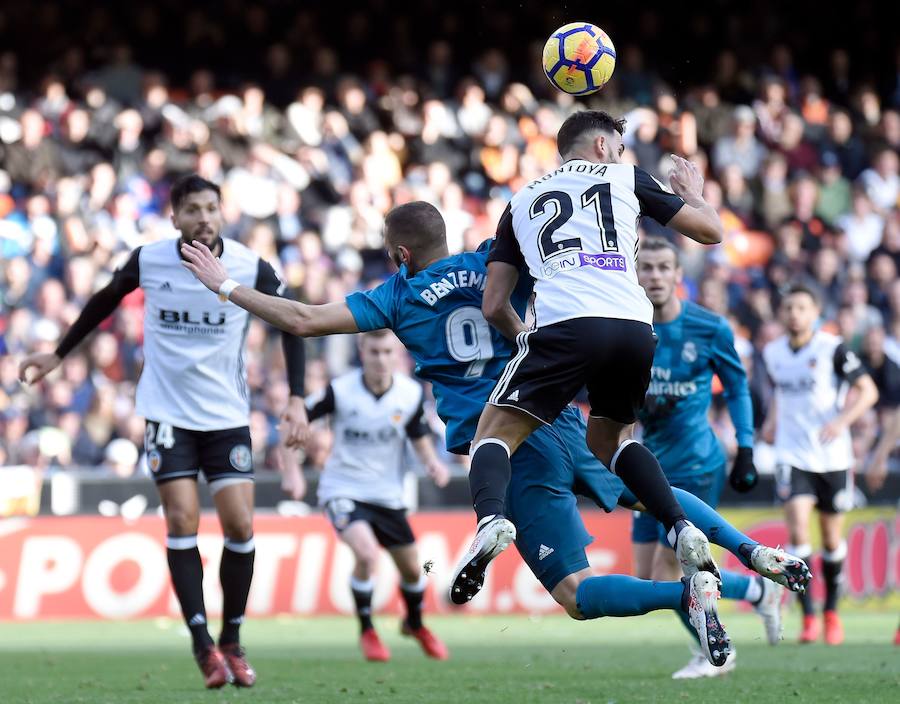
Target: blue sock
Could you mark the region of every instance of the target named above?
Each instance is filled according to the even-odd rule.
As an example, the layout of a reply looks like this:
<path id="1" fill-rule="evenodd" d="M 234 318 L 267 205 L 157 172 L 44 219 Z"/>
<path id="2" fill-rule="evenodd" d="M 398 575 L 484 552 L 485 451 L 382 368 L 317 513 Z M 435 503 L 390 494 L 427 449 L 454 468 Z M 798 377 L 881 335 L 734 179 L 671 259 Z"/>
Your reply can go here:
<path id="1" fill-rule="evenodd" d="M 706 503 L 689 492 L 673 487 L 673 492 L 684 510 L 688 520 L 704 533 L 712 543 L 723 547 L 737 557 L 745 566 L 749 566 L 750 548 L 755 547 L 758 543 L 747 536 L 728 523 L 725 519 Z M 742 551 L 741 546 L 746 546 Z"/>
<path id="2" fill-rule="evenodd" d="M 654 610 L 665 609 L 681 610 L 683 606 L 684 586 L 682 582 L 664 582 L 644 580 L 624 575 L 608 575 L 602 576 L 590 577 L 581 582 L 578 588 L 576 597 L 579 611 L 588 619 L 606 616 L 628 616 L 641 615 Z"/>
<path id="3" fill-rule="evenodd" d="M 725 570 L 720 570 L 721 580 L 722 580 L 721 595 L 723 599 L 743 600 L 749 587 L 752 576 L 731 571 Z"/>

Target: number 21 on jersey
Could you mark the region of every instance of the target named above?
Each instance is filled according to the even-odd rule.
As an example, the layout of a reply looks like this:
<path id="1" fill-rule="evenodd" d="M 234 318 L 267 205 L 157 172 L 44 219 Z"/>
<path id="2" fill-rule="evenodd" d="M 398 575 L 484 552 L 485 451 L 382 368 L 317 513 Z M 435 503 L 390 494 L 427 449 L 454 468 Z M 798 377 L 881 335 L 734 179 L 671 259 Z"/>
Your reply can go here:
<path id="1" fill-rule="evenodd" d="M 571 237 L 554 241 L 554 234 L 573 216 L 574 210 L 572 199 L 565 191 L 549 191 L 541 195 L 533 202 L 529 211 L 530 218 L 533 220 L 547 213 L 547 206 L 552 205 L 555 211 L 552 217 L 544 223 L 538 234 L 538 245 L 542 261 L 546 261 L 551 258 L 568 252 L 582 250 L 582 241 L 580 237 Z M 618 252 L 618 239 L 615 227 L 609 183 L 595 183 L 580 195 L 580 204 L 582 208 L 593 208 L 601 234 L 602 252 Z"/>

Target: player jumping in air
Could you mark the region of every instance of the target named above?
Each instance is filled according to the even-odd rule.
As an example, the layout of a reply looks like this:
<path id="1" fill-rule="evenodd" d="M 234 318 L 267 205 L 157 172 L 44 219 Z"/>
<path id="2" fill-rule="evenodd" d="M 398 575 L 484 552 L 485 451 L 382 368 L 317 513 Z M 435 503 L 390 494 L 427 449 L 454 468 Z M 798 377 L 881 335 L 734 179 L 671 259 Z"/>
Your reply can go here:
<path id="1" fill-rule="evenodd" d="M 427 656 L 440 660 L 448 658 L 447 648 L 423 623 L 421 611 L 427 580 L 421 572 L 414 535 L 407 519 L 403 493 L 404 459 L 408 439 L 423 465 L 438 486 L 445 486 L 449 479 L 448 469 L 438 459 L 423 416 L 424 391 L 421 385 L 396 370 L 398 341 L 389 331 L 383 329 L 362 334 L 358 342 L 362 369 L 351 371 L 333 380 L 322 393 L 307 400 L 309 421 L 330 415 L 335 438 L 334 446 L 318 483 L 318 501 L 340 537 L 352 549 L 355 559 L 350 585 L 361 627 L 360 646 L 366 659 L 372 661 L 388 661 L 391 654 L 376 632 L 371 617 L 374 576 L 381 545 L 389 552 L 400 574 L 400 591 L 408 611 L 400 631 L 417 639 Z"/>
<path id="2" fill-rule="evenodd" d="M 564 164 L 521 189 L 512 199 L 500 221 L 491 253 L 483 306 L 484 317 L 507 338 L 516 341 L 517 349 L 489 398 L 473 440 L 469 479 L 479 530 L 467 559 L 458 566 L 451 596 L 465 599 L 478 590 L 487 564 L 504 549 L 515 530 L 505 516 L 504 499 L 511 471 L 510 456 L 540 426 L 550 424 L 586 384 L 591 411 L 585 440 L 595 456 L 613 471 L 664 527 L 672 545 L 683 544 L 694 559 L 684 565 L 686 575 L 697 569 L 716 571 L 705 536 L 688 522 L 653 453 L 632 439 L 633 427 L 647 391 L 656 342 L 652 326 L 653 308 L 637 281 L 635 258 L 638 246 L 637 219 L 645 214 L 703 244 L 715 244 L 723 238 L 718 213 L 702 198 L 703 178 L 694 165 L 676 156 L 670 180 L 674 194 L 638 167 L 622 163 L 624 123 L 601 111 L 582 111 L 568 117 L 557 134 L 557 145 Z M 534 281 L 534 327 L 529 330 L 509 302 L 524 269 Z"/>
<path id="3" fill-rule="evenodd" d="M 394 331 L 416 361 L 417 377 L 431 382 L 439 415 L 445 423 L 448 450 L 463 455 L 469 448 L 482 408 L 512 352 L 510 343 L 487 324 L 480 310 L 487 263 L 487 249 L 450 256 L 447 250 L 445 227 L 439 212 L 428 203 L 416 202 L 397 207 L 386 216 L 384 233 L 386 249 L 401 270 L 372 291 L 351 294 L 344 302 L 312 306 L 267 296 L 229 280 L 227 271 L 202 243 L 183 246 L 188 266 L 210 290 L 227 292 L 233 302 L 282 329 L 304 337 L 390 328 Z M 592 541 L 578 513 L 575 492 L 584 495 L 609 512 L 618 504 L 639 508 L 637 500 L 591 455 L 584 443 L 585 424 L 578 409 L 566 408 L 552 424 L 538 428 L 512 457 L 515 468 L 507 495 L 508 512 L 518 531 L 516 544 L 520 554 L 550 594 L 575 619 L 636 615 L 661 608 L 689 611 L 707 657 L 720 665 L 725 661 L 727 637 L 717 617 L 715 577 L 703 570 L 682 581 L 659 583 L 622 575 L 593 576 L 584 549 Z M 676 490 L 691 520 L 749 567 L 796 590 L 804 590 L 810 578 L 806 565 L 778 550 L 762 546 L 728 525 L 718 514 L 690 494 Z M 517 313 L 524 315 L 530 293 L 530 281 L 523 277 L 512 298 Z"/>
<path id="4" fill-rule="evenodd" d="M 658 338 L 646 401 L 639 415 L 645 445 L 657 457 L 670 484 L 692 493 L 714 508 L 718 503 L 726 472 L 724 451 L 709 422 L 708 413 L 712 397 L 712 378 L 715 373 L 721 382 L 737 437 L 738 451 L 728 480 L 737 491 L 750 491 L 759 479 L 753 463 L 753 415 L 746 374 L 734 345 L 733 332 L 725 319 L 693 303 L 680 300 L 675 292 L 683 277 L 677 247 L 661 237 L 652 237 L 642 240 L 638 258 L 638 279 L 652 304 L 654 329 Z M 645 579 L 670 580 L 680 576 L 680 570 L 661 525 L 649 514 L 635 514 L 632 533 L 636 575 Z M 781 639 L 780 603 L 783 590 L 776 584 L 763 578 L 734 574 L 723 584 L 723 598 L 744 599 L 751 603 L 764 622 L 768 641 L 774 645 Z M 686 666 L 673 674 L 673 678 L 681 679 L 720 675 L 735 669 L 735 650 L 722 668 L 713 668 L 699 651 Z M 687 623 L 690 634 L 694 629 Z"/>
<path id="5" fill-rule="evenodd" d="M 219 237 L 223 222 L 219 187 L 194 174 L 178 180 L 171 189 L 172 220 L 182 237 L 137 247 L 107 286 L 93 295 L 54 353 L 30 355 L 20 364 L 20 380 L 35 384 L 59 365 L 62 359 L 115 310 L 123 297 L 140 286 L 144 293 L 144 366 L 136 391 L 136 412 L 146 419 L 145 447 L 148 465 L 158 488 L 166 521 L 168 562 L 175 591 L 192 638 L 193 651 L 208 688 L 220 687 L 228 682 L 250 687 L 257 678 L 238 639 L 252 578 L 255 552 L 253 536 L 253 471 L 248 422 L 249 400 L 243 354 L 249 315 L 204 288 L 182 265 L 180 245 L 191 241 L 203 242 L 245 287 L 280 296 L 283 286 L 270 265 L 240 243 Z M 201 470 L 209 484 L 225 538 L 220 567 L 223 596 L 223 626 L 217 645 L 208 632 L 202 585 L 203 567 L 197 543 L 200 510 L 196 481 Z M 283 340 L 291 398 L 282 422 L 286 443 L 297 446 L 306 438 L 307 422 L 303 398 L 304 360 L 303 341 L 284 333 Z"/>
<path id="6" fill-rule="evenodd" d="M 843 514 L 853 506 L 853 456 L 850 427 L 878 401 L 878 389 L 857 356 L 846 348 L 839 337 L 817 329 L 821 311 L 814 290 L 802 284 L 793 284 L 783 300 L 781 311 L 787 334 L 769 343 L 762 351 L 766 369 L 776 391 L 763 430 L 763 436 L 774 440 L 779 465 L 776 473 L 777 491 L 785 503 L 785 512 L 793 552 L 808 560 L 812 552 L 809 524 L 813 509 L 818 508 L 823 547 L 822 562 L 826 593 L 824 608 L 825 642 L 831 645 L 843 643 L 843 628 L 837 612 L 841 573 L 847 549 L 843 536 Z M 800 643 L 816 642 L 821 632 L 809 593 L 799 597 L 804 614 Z"/>

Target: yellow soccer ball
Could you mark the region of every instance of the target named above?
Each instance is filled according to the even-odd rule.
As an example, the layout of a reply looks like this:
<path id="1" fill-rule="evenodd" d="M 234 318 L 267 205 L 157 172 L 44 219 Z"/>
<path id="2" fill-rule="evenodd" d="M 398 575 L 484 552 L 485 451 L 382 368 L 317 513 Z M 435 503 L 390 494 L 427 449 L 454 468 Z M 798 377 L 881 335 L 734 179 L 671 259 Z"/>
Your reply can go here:
<path id="1" fill-rule="evenodd" d="M 600 90 L 608 81 L 612 75 L 615 66 L 616 56 L 614 45 L 607 34 L 597 26 L 584 22 L 577 22 L 564 25 L 555 31 L 546 42 L 543 52 L 543 70 L 552 84 L 564 92 L 576 95 L 587 95 Z"/>

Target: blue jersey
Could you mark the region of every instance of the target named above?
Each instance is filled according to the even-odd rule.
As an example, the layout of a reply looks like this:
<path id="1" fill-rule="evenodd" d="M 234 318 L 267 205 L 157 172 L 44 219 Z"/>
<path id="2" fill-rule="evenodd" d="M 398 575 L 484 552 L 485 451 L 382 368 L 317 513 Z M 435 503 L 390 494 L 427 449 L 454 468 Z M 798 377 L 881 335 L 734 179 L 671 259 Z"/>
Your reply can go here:
<path id="1" fill-rule="evenodd" d="M 416 376 L 432 383 L 438 414 L 446 425 L 447 450 L 460 454 L 467 453 L 481 413 L 488 398 L 512 353 L 512 344 L 486 322 L 481 311 L 482 296 L 486 280 L 488 247 L 486 242 L 478 251 L 449 256 L 410 276 L 404 267 L 381 285 L 370 291 L 351 294 L 346 301 L 360 331 L 391 328 L 414 358 Z M 511 298 L 512 305 L 523 319 L 532 287 L 531 278 L 523 274 Z"/>
<path id="2" fill-rule="evenodd" d="M 746 374 L 734 346 L 733 333 L 725 319 L 691 302 L 682 302 L 682 313 L 670 323 L 653 323 L 658 339 L 646 401 L 640 416 L 644 429 L 643 443 L 657 456 L 667 477 L 671 480 L 684 479 L 699 473 L 718 471 L 725 461 L 724 452 L 708 420 L 708 412 L 712 397 L 712 378 L 715 373 L 721 380 L 732 421 L 736 429 L 738 446 L 752 447 L 753 438 L 752 409 Z"/>

